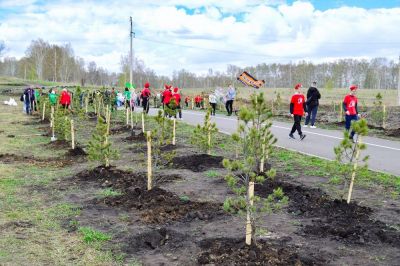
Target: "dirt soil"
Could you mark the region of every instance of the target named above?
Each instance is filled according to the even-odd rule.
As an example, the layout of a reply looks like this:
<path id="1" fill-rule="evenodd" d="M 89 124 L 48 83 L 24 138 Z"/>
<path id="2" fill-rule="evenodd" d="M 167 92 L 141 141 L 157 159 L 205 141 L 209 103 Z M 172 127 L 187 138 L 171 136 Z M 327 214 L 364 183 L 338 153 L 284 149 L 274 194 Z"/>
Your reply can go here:
<path id="1" fill-rule="evenodd" d="M 265 197 L 272 192 L 273 189 L 280 187 L 289 198 L 288 212 L 300 217 L 312 218 L 311 223 L 304 226 L 299 233 L 305 236 L 318 236 L 322 238 L 328 237 L 342 242 L 354 244 L 388 244 L 396 247 L 400 247 L 400 231 L 388 226 L 382 222 L 371 219 L 372 209 L 364 206 L 360 206 L 354 201 L 349 204 L 344 200 L 332 199 L 320 189 L 316 189 L 277 180 L 268 180 L 263 184 L 255 186 L 255 191 L 257 195 Z"/>
<path id="2" fill-rule="evenodd" d="M 206 154 L 193 154 L 191 155 L 178 157 L 174 157 L 172 161 L 173 168 L 184 169 L 188 169 L 194 172 L 201 172 L 209 170 L 213 168 L 223 168 L 222 162 L 224 158 L 220 156 L 214 156 Z"/>
<path id="3" fill-rule="evenodd" d="M 262 240 L 257 243 L 250 246 L 245 245 L 244 238 L 219 238 L 215 239 L 207 239 L 200 242 L 199 244 L 203 251 L 197 258 L 197 262 L 202 265 L 257 265 L 294 265 L 298 266 L 303 265 L 326 265 L 330 257 L 323 254 L 313 253 L 309 252 L 305 254 L 299 254 L 299 251 L 295 247 L 291 247 L 286 244 L 285 241 L 268 241 Z"/>

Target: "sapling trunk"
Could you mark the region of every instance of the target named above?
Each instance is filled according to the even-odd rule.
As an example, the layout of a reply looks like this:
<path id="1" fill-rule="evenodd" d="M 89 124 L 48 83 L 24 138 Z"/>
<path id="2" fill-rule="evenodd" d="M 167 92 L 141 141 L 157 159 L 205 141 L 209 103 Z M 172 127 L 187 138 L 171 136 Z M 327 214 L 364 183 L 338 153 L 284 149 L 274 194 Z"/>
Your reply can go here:
<path id="1" fill-rule="evenodd" d="M 175 145 L 176 143 L 176 120 L 174 117 L 173 122 L 173 132 L 172 141 L 172 145 Z"/>
<path id="2" fill-rule="evenodd" d="M 43 103 L 42 117 L 42 121 L 44 121 L 45 117 L 45 114 L 46 102 Z"/>
<path id="3" fill-rule="evenodd" d="M 347 203 L 349 204 L 351 199 L 352 192 L 355 178 L 358 165 L 360 152 L 360 148 L 358 146 L 356 152 L 355 157 L 355 161 L 353 165 L 352 175 L 351 178 L 348 195 L 347 199 Z M 358 136 L 358 144 L 361 144 L 361 140 L 362 142 L 361 136 Z"/>
<path id="4" fill-rule="evenodd" d="M 152 189 L 152 165 L 151 148 L 151 131 L 147 131 L 147 179 L 148 177 L 147 184 L 147 189 L 150 190 Z"/>
<path id="5" fill-rule="evenodd" d="M 253 236 L 253 231 L 251 217 L 251 212 L 250 208 L 254 207 L 253 206 L 254 190 L 254 182 L 249 182 L 247 199 L 249 203 L 246 209 L 247 209 L 247 213 L 246 230 L 246 245 L 251 245 L 252 240 Z"/>
<path id="6" fill-rule="evenodd" d="M 71 145 L 72 149 L 75 149 L 75 141 L 74 126 L 74 122 L 71 118 L 70 124 L 71 122 Z"/>

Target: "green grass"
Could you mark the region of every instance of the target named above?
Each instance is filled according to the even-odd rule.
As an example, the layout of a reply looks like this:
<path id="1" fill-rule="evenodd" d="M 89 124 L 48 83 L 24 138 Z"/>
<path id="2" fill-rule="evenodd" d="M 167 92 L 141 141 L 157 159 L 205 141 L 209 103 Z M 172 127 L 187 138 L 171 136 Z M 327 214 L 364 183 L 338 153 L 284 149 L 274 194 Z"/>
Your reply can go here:
<path id="1" fill-rule="evenodd" d="M 97 194 L 97 196 L 102 198 L 109 197 L 119 196 L 123 194 L 122 193 L 118 191 L 113 190 L 112 188 L 107 188 L 100 190 Z"/>
<path id="2" fill-rule="evenodd" d="M 184 195 L 183 195 L 179 197 L 181 201 L 186 202 L 188 202 L 190 200 L 188 196 Z"/>
<path id="3" fill-rule="evenodd" d="M 335 161 L 326 160 L 279 148 L 275 148 L 271 158 L 277 163 L 284 167 L 285 171 L 294 172 L 301 172 L 311 176 L 330 177 L 329 182 L 332 184 L 340 184 L 344 178 L 348 178 L 349 173 L 347 173 L 345 168 L 342 165 Z M 400 192 L 400 176 L 396 176 L 384 173 L 372 171 L 365 168 L 360 168 L 356 178 L 356 182 L 366 186 L 375 185 L 379 185 L 392 190 Z M 300 169 L 295 171 L 294 169 Z"/>
<path id="4" fill-rule="evenodd" d="M 83 240 L 84 242 L 88 244 L 105 242 L 111 239 L 111 238 L 112 237 L 107 234 L 101 232 L 89 227 L 81 227 L 77 230 L 82 234 Z"/>
<path id="5" fill-rule="evenodd" d="M 219 173 L 217 171 L 213 170 L 210 170 L 206 172 L 206 176 L 210 178 L 215 178 L 219 176 Z"/>

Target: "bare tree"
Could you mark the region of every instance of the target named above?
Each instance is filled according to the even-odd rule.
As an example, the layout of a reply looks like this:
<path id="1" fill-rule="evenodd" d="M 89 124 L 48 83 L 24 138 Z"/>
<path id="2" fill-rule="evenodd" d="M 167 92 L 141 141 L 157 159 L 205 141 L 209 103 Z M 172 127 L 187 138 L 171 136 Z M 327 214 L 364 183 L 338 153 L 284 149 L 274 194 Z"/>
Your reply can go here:
<path id="1" fill-rule="evenodd" d="M 41 39 L 36 40 L 32 41 L 26 52 L 27 56 L 32 58 L 35 67 L 36 73 L 38 79 L 41 80 L 43 79 L 43 75 L 44 61 L 47 51 L 50 47 L 49 44 Z"/>

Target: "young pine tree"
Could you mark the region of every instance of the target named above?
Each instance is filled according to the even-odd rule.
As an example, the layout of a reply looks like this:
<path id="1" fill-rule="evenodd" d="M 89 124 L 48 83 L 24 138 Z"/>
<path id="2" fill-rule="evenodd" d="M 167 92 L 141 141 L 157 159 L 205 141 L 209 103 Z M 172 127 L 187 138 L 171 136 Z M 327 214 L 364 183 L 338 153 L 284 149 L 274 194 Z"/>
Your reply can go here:
<path id="1" fill-rule="evenodd" d="M 270 131 L 271 125 L 270 119 L 271 113 L 267 106 L 262 93 L 260 94 L 253 94 L 251 98 L 251 106 L 242 108 L 239 113 L 239 118 L 241 122 L 237 132 L 232 137 L 241 150 L 241 158 L 234 160 L 224 159 L 223 164 L 232 173 L 225 177 L 229 187 L 235 192 L 236 198 L 227 198 L 224 204 L 224 210 L 231 212 L 237 212 L 240 214 L 246 213 L 246 244 L 250 245 L 255 238 L 255 234 L 257 227 L 256 222 L 259 214 L 263 212 L 271 212 L 280 209 L 283 205 L 287 203 L 288 199 L 280 188 L 277 189 L 265 199 L 254 195 L 254 189 L 255 183 L 264 183 L 266 177 L 273 178 L 276 174 L 275 170 L 271 168 L 266 172 L 261 173 L 259 164 L 267 159 L 276 140 Z"/>
<path id="2" fill-rule="evenodd" d="M 110 160 L 117 159 L 119 155 L 118 151 L 111 148 L 111 145 L 107 131 L 107 124 L 103 118 L 99 116 L 95 131 L 92 136 L 92 138 L 89 142 L 88 149 L 89 159 L 94 161 L 98 161 L 106 167 L 110 167 Z"/>
<path id="3" fill-rule="evenodd" d="M 198 125 L 197 126 L 194 130 L 191 140 L 191 143 L 194 144 L 199 147 L 200 150 L 210 155 L 211 151 L 215 144 L 215 135 L 218 131 L 218 130 L 215 123 L 211 123 L 211 108 L 209 108 L 206 113 L 203 125 L 202 126 Z"/>
<path id="4" fill-rule="evenodd" d="M 360 154 L 361 151 L 366 149 L 366 145 L 362 141 L 362 137 L 366 136 L 368 132 L 368 128 L 367 123 L 365 119 L 361 119 L 352 123 L 351 129 L 356 133 L 356 137 L 354 138 L 354 142 L 349 138 L 350 134 L 349 131 L 344 131 L 344 137 L 339 146 L 335 147 L 334 149 L 336 156 L 337 161 L 345 171 L 347 173 L 351 173 L 350 176 L 345 177 L 345 180 L 343 190 L 343 197 L 348 186 L 348 182 L 350 179 L 350 184 L 348 190 L 347 199 L 347 203 L 350 203 L 353 187 L 356 175 L 359 170 L 359 164 L 361 161 L 365 163 L 368 159 L 368 155 L 361 159 Z M 367 167 L 366 163 L 364 167 Z"/>
<path id="5" fill-rule="evenodd" d="M 60 108 L 59 109 L 55 111 L 54 118 L 54 130 L 57 135 L 58 140 L 68 140 L 71 133 L 70 121 L 70 117 L 68 115 L 68 111 L 64 109 Z"/>

